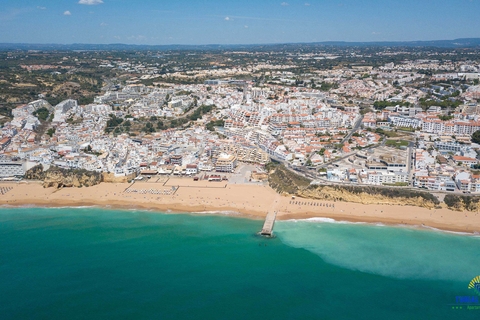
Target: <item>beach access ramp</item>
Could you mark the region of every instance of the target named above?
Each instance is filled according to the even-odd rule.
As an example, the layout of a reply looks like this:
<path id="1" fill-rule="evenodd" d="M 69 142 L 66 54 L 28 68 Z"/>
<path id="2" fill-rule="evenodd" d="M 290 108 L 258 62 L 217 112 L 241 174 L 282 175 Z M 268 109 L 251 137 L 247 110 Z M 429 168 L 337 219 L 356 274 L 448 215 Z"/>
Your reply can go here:
<path id="1" fill-rule="evenodd" d="M 273 232 L 274 225 L 276 218 L 277 212 L 275 211 L 271 212 L 269 212 L 266 217 L 265 220 L 263 227 L 260 233 L 262 235 L 268 236 L 272 236 Z"/>

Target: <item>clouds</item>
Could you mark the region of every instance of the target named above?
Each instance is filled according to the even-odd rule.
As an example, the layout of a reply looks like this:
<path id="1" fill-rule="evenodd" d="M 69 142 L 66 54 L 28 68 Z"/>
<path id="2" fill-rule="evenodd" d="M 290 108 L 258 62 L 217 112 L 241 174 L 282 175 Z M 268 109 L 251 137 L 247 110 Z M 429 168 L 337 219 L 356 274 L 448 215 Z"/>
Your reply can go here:
<path id="1" fill-rule="evenodd" d="M 96 5 L 103 4 L 103 0 L 79 0 L 78 4 L 87 5 Z"/>
<path id="2" fill-rule="evenodd" d="M 25 14 L 30 12 L 35 9 L 31 8 L 24 8 L 16 9 L 18 8 L 14 8 L 4 12 L 0 11 L 0 21 L 11 21 L 16 19 L 18 17 L 17 16 Z"/>
<path id="3" fill-rule="evenodd" d="M 230 17 L 228 17 L 228 16 L 224 18 L 224 20 L 229 21 L 231 20 Z"/>
<path id="4" fill-rule="evenodd" d="M 281 6 L 289 6 L 289 3 L 285 2 L 283 2 L 282 1 Z"/>
<path id="5" fill-rule="evenodd" d="M 40 10 L 45 10 L 48 8 L 41 6 L 37 6 L 37 9 Z"/>
<path id="6" fill-rule="evenodd" d="M 85 5 L 90 5 L 88 6 L 95 5 L 104 4 L 103 0 L 79 0 L 78 3 L 78 4 Z M 63 15 L 67 16 L 71 16 L 73 14 L 68 10 L 66 11 L 64 11 Z M 107 25 L 107 24 L 103 22 L 99 25 L 102 27 L 108 26 Z M 36 7 L 39 9 L 46 9 L 43 7 Z M 89 13 L 94 13 L 92 12 L 91 12 Z"/>

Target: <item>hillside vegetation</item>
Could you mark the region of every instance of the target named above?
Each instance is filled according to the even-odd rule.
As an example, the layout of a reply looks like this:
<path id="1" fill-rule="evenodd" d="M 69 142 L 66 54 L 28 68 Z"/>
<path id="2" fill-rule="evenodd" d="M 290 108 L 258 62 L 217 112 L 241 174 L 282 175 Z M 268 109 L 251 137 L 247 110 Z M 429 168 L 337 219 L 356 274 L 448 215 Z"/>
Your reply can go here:
<path id="1" fill-rule="evenodd" d="M 445 197 L 444 201 L 445 203 L 450 209 L 460 211 L 478 211 L 480 208 L 480 197 L 476 197 L 466 196 L 461 195 L 447 194 Z"/>
<path id="2" fill-rule="evenodd" d="M 429 208 L 433 208 L 440 204 L 439 200 L 430 193 L 401 188 L 384 188 L 372 186 L 350 186 L 328 185 L 311 185 L 311 180 L 294 173 L 290 171 L 282 165 L 274 164 L 270 164 L 266 167 L 269 171 L 269 185 L 280 194 L 299 196 L 305 198 L 323 200 L 353 202 L 367 204 L 381 204 L 410 205 Z"/>
<path id="3" fill-rule="evenodd" d="M 268 181 L 270 186 L 280 194 L 289 194 L 296 195 L 302 190 L 306 189 L 310 184 L 311 180 L 296 174 L 290 171 L 282 165 L 276 165 L 272 163 L 267 165 L 267 169 L 269 173 Z"/>

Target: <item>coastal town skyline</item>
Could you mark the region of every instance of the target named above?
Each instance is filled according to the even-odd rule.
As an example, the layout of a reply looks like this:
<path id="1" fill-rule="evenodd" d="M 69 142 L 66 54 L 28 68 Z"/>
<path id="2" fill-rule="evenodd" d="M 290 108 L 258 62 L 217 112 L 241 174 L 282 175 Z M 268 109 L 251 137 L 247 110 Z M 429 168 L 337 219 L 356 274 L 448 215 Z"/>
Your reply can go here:
<path id="1" fill-rule="evenodd" d="M 272 184 L 267 166 L 273 161 L 310 180 L 310 185 L 388 186 L 404 191 L 427 189 L 432 194 L 418 193 L 433 205 L 443 201 L 450 207 L 459 206 L 462 200 L 452 194 L 480 193 L 480 178 L 476 170 L 480 167 L 477 155 L 480 125 L 478 108 L 480 69 L 475 48 L 458 50 L 454 48 L 325 47 L 312 45 L 293 46 L 286 48 L 266 47 L 256 52 L 230 50 L 197 52 L 183 49 L 157 53 L 146 50 L 133 53 L 118 51 L 6 51 L 5 62 L 16 67 L 4 70 L 4 91 L 2 113 L 0 176 L 5 179 L 49 179 L 30 172 L 36 165 L 99 173 L 109 176 L 95 181 L 120 179 L 125 182 L 156 176 L 186 176 L 201 180 L 255 181 Z M 44 182 L 49 186 L 61 187 L 63 182 Z M 286 188 L 288 194 L 298 195 L 299 190 Z"/>
<path id="2" fill-rule="evenodd" d="M 3 0 L 0 9 L 0 306 L 1 319 L 358 319 L 478 319 L 480 308 L 480 49 L 480 0 L 365 0 L 166 1 L 144 0 Z"/>

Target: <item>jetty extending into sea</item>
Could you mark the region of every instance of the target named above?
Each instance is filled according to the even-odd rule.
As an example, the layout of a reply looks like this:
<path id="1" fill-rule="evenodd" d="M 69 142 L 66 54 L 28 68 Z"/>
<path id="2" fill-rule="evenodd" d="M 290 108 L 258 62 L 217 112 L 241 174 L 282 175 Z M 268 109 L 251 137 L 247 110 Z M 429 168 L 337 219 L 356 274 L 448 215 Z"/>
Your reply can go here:
<path id="1" fill-rule="evenodd" d="M 276 211 L 272 211 L 267 214 L 267 215 L 262 229 L 260 233 L 261 235 L 268 236 L 272 236 L 273 232 L 273 230 L 277 214 L 277 212 Z"/>

